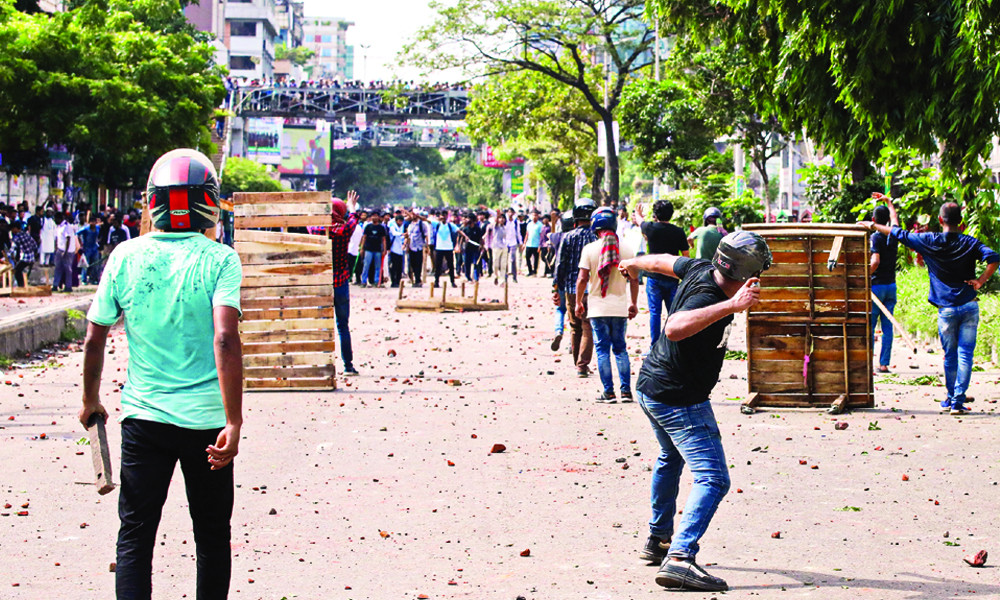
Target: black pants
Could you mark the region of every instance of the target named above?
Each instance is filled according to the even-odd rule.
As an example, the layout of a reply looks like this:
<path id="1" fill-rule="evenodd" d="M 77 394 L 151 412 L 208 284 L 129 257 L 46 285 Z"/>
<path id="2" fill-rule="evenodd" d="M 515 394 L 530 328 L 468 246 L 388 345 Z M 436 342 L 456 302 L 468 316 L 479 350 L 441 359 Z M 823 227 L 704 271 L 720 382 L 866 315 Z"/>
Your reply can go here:
<path id="1" fill-rule="evenodd" d="M 403 273 L 403 268 L 404 258 L 403 254 L 397 254 L 390 252 L 388 256 L 388 267 L 391 284 L 391 286 L 395 288 L 399 286 Z"/>
<path id="2" fill-rule="evenodd" d="M 116 589 L 118 600 L 149 599 L 151 595 L 152 562 L 157 530 L 175 464 L 180 461 L 192 520 L 197 562 L 197 600 L 213 600 L 227 598 L 231 572 L 230 527 L 234 497 L 232 464 L 213 472 L 207 460 L 206 447 L 216 442 L 220 429 L 195 430 L 127 417 L 122 423 L 121 482 L 119 502 L 120 527 L 117 548 Z"/>
<path id="3" fill-rule="evenodd" d="M 477 280 L 481 278 L 482 274 L 482 265 L 479 259 L 481 248 L 469 245 L 464 249 L 464 274 L 467 280 Z"/>
<path id="4" fill-rule="evenodd" d="M 443 262 L 447 262 L 448 272 L 450 282 L 454 287 L 455 281 L 454 255 L 453 250 L 435 250 L 435 286 L 439 286 L 439 279 L 443 272 Z"/>
<path id="5" fill-rule="evenodd" d="M 354 277 L 355 283 L 359 285 L 362 283 L 361 278 L 363 267 L 363 261 L 360 257 L 364 255 L 358 255 L 358 256 L 349 254 L 348 256 L 349 264 L 351 264 Z M 359 251 L 363 253 L 363 250 Z"/>
<path id="6" fill-rule="evenodd" d="M 533 276 L 537 274 L 539 263 L 539 247 L 526 247 L 525 254 L 527 272 L 529 276 Z"/>
<path id="7" fill-rule="evenodd" d="M 551 248 L 545 248 L 542 252 L 542 259 L 545 265 L 544 274 L 546 277 L 552 274 L 552 266 L 554 255 L 554 250 Z"/>
<path id="8" fill-rule="evenodd" d="M 421 277 L 423 269 L 423 261 L 424 259 L 422 250 L 416 251 L 411 251 L 408 251 L 409 270 L 413 277 L 414 285 L 421 286 Z"/>
<path id="9" fill-rule="evenodd" d="M 18 287 L 25 287 L 25 281 L 24 274 L 25 270 L 31 267 L 32 263 L 27 261 L 18 261 L 14 269 L 14 276 L 16 283 Z"/>
<path id="10" fill-rule="evenodd" d="M 489 276 L 493 277 L 493 251 L 490 247 L 484 254 L 484 259 L 485 265 L 488 270 Z"/>

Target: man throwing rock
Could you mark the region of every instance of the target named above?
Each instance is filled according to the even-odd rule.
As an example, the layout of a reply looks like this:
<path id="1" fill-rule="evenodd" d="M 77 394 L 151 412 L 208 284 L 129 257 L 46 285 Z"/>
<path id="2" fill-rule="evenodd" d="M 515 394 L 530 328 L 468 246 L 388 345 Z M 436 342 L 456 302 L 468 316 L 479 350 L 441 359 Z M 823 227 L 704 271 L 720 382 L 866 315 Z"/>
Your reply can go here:
<path id="1" fill-rule="evenodd" d="M 667 318 L 663 332 L 640 369 L 636 385 L 638 401 L 652 425 L 661 450 L 652 478 L 650 535 L 640 556 L 646 561 L 663 561 L 655 581 L 666 588 L 717 591 L 729 589 L 725 581 L 706 572 L 695 560 L 699 540 L 705 533 L 722 499 L 729 490 L 730 480 L 720 433 L 709 399 L 721 371 L 733 316 L 760 302 L 759 274 L 771 265 L 771 253 L 764 239 L 754 233 L 740 231 L 723 237 L 712 261 L 662 254 L 648 255 L 620 262 L 619 269 L 628 279 L 637 279 L 641 270 L 681 279 L 674 302 L 675 310 Z M 678 529 L 674 527 L 679 480 L 686 462 L 695 478 Z"/>

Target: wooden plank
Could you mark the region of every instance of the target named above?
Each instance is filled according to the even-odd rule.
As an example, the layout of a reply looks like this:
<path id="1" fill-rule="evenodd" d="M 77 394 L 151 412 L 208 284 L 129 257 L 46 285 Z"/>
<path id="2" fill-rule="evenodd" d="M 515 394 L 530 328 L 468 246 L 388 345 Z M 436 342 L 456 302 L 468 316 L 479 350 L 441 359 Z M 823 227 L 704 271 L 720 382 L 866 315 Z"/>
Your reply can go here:
<path id="1" fill-rule="evenodd" d="M 329 217 L 331 213 L 331 204 L 328 200 L 324 202 L 302 203 L 276 203 L 254 204 L 242 204 L 235 206 L 234 215 L 238 217 L 269 216 L 296 215 L 303 215 L 322 216 L 326 217 L 327 225 L 331 224 Z"/>
<path id="2" fill-rule="evenodd" d="M 280 321 L 249 321 L 240 323 L 240 332 L 249 332 L 272 331 L 283 330 L 287 331 L 302 330 L 320 330 L 335 329 L 335 319 L 289 319 Z"/>
<path id="3" fill-rule="evenodd" d="M 274 275 L 291 276 L 313 275 L 327 273 L 332 273 L 333 266 L 328 260 L 327 262 L 297 263 L 281 263 L 261 265 L 244 265 L 243 270 L 244 278 L 251 277 L 258 277 Z"/>
<path id="4" fill-rule="evenodd" d="M 763 235 L 762 231 L 770 232 L 771 230 L 794 229 L 805 233 L 811 235 L 816 231 L 821 231 L 830 229 L 839 230 L 851 230 L 863 232 L 868 232 L 863 226 L 857 223 L 796 223 L 792 224 L 786 223 L 750 223 L 742 225 L 743 230 L 759 232 Z"/>
<path id="5" fill-rule="evenodd" d="M 260 367 L 277 367 L 306 366 L 329 366 L 334 357 L 329 353 L 319 352 L 315 353 L 275 354 L 257 355 L 245 356 L 244 363 L 245 368 Z M 282 373 L 286 372 L 283 368 Z M 282 375 L 273 374 L 279 376 L 286 376 Z"/>
<path id="6" fill-rule="evenodd" d="M 333 274 L 331 273 L 312 275 L 288 275 L 280 274 L 256 276 L 243 276 L 242 288 L 277 287 L 321 285 L 328 283 L 332 284 Z"/>
<path id="7" fill-rule="evenodd" d="M 260 252 L 239 252 L 240 263 L 245 267 L 252 265 L 287 264 L 312 263 L 323 261 L 330 262 L 333 253 L 325 249 L 321 250 L 284 250 L 272 250 Z"/>
<path id="8" fill-rule="evenodd" d="M 319 308 L 310 307 L 308 308 L 281 308 L 254 310 L 243 310 L 243 322 L 266 320 L 301 319 L 306 318 L 335 318 L 335 309 L 331 306 Z"/>
<path id="9" fill-rule="evenodd" d="M 807 275 L 787 276 L 779 276 L 769 275 L 766 270 L 761 279 L 761 288 L 809 288 L 809 279 Z M 843 277 L 828 275 L 814 278 L 814 289 L 837 289 L 841 290 L 845 289 Z M 867 285 L 865 277 L 850 277 L 848 280 L 848 287 L 859 287 L 863 288 Z"/>
<path id="10" fill-rule="evenodd" d="M 839 229 L 835 227 L 805 231 L 786 227 L 787 228 L 760 230 L 756 232 L 769 241 L 772 237 L 794 237 L 798 238 L 815 237 L 834 237 L 838 236 L 853 237 L 864 237 L 868 234 L 866 230 L 859 230 Z"/>
<path id="11" fill-rule="evenodd" d="M 809 263 L 803 262 L 799 263 L 781 263 L 773 264 L 764 274 L 762 278 L 762 282 L 772 277 L 793 276 L 810 276 L 810 268 L 820 264 L 825 264 L 825 261 L 816 261 Z M 845 265 L 842 262 L 835 267 L 834 271 L 829 271 L 825 268 L 821 269 L 814 269 L 813 277 L 818 280 L 826 278 L 843 278 L 843 272 Z M 856 276 L 857 279 L 864 279 L 860 276 Z"/>
<path id="12" fill-rule="evenodd" d="M 334 378 L 331 374 L 331 377 L 319 379 L 314 378 L 306 379 L 248 379 L 244 381 L 244 385 L 245 389 L 279 389 L 284 388 L 336 390 L 336 383 Z"/>
<path id="13" fill-rule="evenodd" d="M 747 400 L 742 404 L 741 409 L 742 414 L 754 414 L 758 405 L 760 401 L 759 394 L 755 393 L 751 393 Z"/>
<path id="14" fill-rule="evenodd" d="M 330 247 L 331 243 L 328 237 L 308 234 L 248 230 L 235 229 L 234 234 L 235 247 L 239 252 L 241 249 L 240 242 L 250 243 L 255 242 L 269 244 L 300 244 L 310 246 L 317 246 Z"/>
<path id="15" fill-rule="evenodd" d="M 800 251 L 790 251 L 776 252 L 772 250 L 772 263 L 776 265 L 779 264 L 804 264 L 809 256 L 804 250 Z M 863 264 L 865 260 L 865 252 L 857 251 L 850 252 L 842 251 L 840 255 L 839 264 Z M 815 264 L 826 264 L 829 257 L 829 250 L 820 248 L 818 246 L 811 254 L 811 261 Z"/>
<path id="16" fill-rule="evenodd" d="M 808 300 L 809 296 L 809 288 L 765 287 L 761 287 L 761 301 L 799 300 Z M 814 292 L 814 298 L 818 301 L 831 301 L 838 300 L 842 301 L 844 297 L 844 291 L 839 289 L 817 288 Z M 866 291 L 862 288 L 850 288 L 848 291 L 848 296 L 851 300 L 866 301 L 868 297 Z"/>
<path id="17" fill-rule="evenodd" d="M 797 315 L 789 315 L 778 313 L 757 313 L 755 312 L 748 315 L 748 319 L 754 324 L 775 324 L 802 323 L 807 321 L 807 316 Z M 817 316 L 814 323 L 821 324 L 825 324 L 840 323 L 845 321 L 850 324 L 856 324 L 863 325 L 869 320 L 869 315 L 857 315 L 852 313 L 846 317 L 833 315 L 831 316 Z"/>
<path id="18" fill-rule="evenodd" d="M 799 355 L 798 359 L 788 360 L 756 360 L 753 365 L 748 365 L 748 374 L 761 373 L 776 381 L 802 381 L 803 363 L 803 356 Z M 844 371 L 842 360 L 839 355 L 835 360 L 811 360 L 808 369 L 819 374 L 830 374 L 841 378 Z M 864 364 L 864 357 L 862 360 L 849 362 L 852 371 Z M 861 381 L 865 373 L 858 372 L 852 374 L 852 382 L 856 380 Z M 842 378 L 838 382 L 843 383 Z"/>
<path id="19" fill-rule="evenodd" d="M 252 344 L 244 343 L 242 346 L 244 356 L 251 355 L 284 353 L 303 352 L 335 352 L 337 343 L 330 339 L 329 341 L 278 342 L 268 343 Z"/>
<path id="20" fill-rule="evenodd" d="M 234 222 L 236 228 L 241 229 L 251 228 L 288 227 L 299 227 L 314 226 L 325 227 L 330 226 L 330 220 L 328 216 L 303 215 L 281 215 L 275 216 L 235 217 Z"/>
<path id="21" fill-rule="evenodd" d="M 92 460 L 95 473 L 95 483 L 99 495 L 105 495 L 110 492 L 116 487 L 114 483 L 110 453 L 106 429 L 105 419 L 102 415 L 92 414 L 88 423 L 87 428 L 91 449 Z"/>
<path id="22" fill-rule="evenodd" d="M 241 305 L 244 311 L 244 315 L 251 310 L 281 309 L 301 307 L 310 308 L 324 308 L 333 307 L 333 301 L 332 294 L 328 296 L 287 296 L 279 298 L 241 299 Z"/>
<path id="23" fill-rule="evenodd" d="M 842 394 L 835 393 L 814 395 L 813 401 L 809 402 L 806 396 L 801 394 L 771 394 L 763 393 L 759 395 L 758 408 L 808 408 L 825 409 Z M 869 394 L 851 394 L 847 396 L 846 408 L 874 408 L 874 397 Z"/>
<path id="24" fill-rule="evenodd" d="M 273 379 L 314 378 L 333 377 L 335 374 L 335 368 L 333 364 L 329 364 L 322 366 L 288 366 L 278 369 L 274 367 L 266 367 L 244 368 L 244 375 L 245 379 Z M 259 356 L 252 358 L 262 358 Z"/>
<path id="25" fill-rule="evenodd" d="M 244 344 L 265 343 L 290 342 L 308 342 L 333 341 L 337 335 L 335 329 L 327 330 L 289 330 L 255 331 L 241 332 L 241 340 Z"/>
<path id="26" fill-rule="evenodd" d="M 769 361 L 797 361 L 801 363 L 806 351 L 801 340 L 798 349 L 782 349 L 759 347 L 755 349 L 756 364 L 760 362 L 765 364 Z M 842 359 L 843 351 L 842 347 L 837 349 L 822 350 L 814 349 L 810 356 L 812 361 L 836 361 Z M 867 359 L 868 353 L 867 348 L 863 347 L 848 350 L 849 361 L 861 363 Z M 858 337 L 858 342 L 863 343 L 862 339 Z"/>
<path id="27" fill-rule="evenodd" d="M 263 298 L 270 298 L 304 296 L 327 296 L 332 298 L 333 292 L 333 285 L 331 283 L 327 285 L 292 285 L 273 287 L 262 287 L 254 289 L 241 288 L 241 301 L 246 300 L 251 300 Z"/>
<path id="28" fill-rule="evenodd" d="M 313 192 L 238 192 L 233 194 L 233 200 L 234 208 L 242 204 L 278 204 L 291 203 L 289 204 L 324 202 L 329 204 L 332 199 L 330 192 L 326 191 L 317 191 Z"/>
<path id="29" fill-rule="evenodd" d="M 860 314 L 866 314 L 867 302 L 859 299 L 846 304 L 842 301 L 818 301 L 812 304 L 807 300 L 772 300 L 762 301 L 754 307 L 754 313 L 771 313 L 804 314 L 810 317 L 810 308 L 816 313 L 842 313 L 846 312 Z"/>

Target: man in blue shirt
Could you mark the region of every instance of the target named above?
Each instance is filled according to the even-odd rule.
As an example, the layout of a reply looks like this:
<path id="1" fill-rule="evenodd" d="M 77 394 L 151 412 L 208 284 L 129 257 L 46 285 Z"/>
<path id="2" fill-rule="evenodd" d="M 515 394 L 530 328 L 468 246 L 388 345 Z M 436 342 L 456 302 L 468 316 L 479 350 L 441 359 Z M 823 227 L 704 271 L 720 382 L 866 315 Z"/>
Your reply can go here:
<path id="1" fill-rule="evenodd" d="M 88 266 L 83 278 L 85 283 L 94 284 L 99 283 L 100 275 L 100 264 L 99 229 L 97 225 L 97 215 L 91 214 L 88 225 L 78 230 L 76 235 L 79 237 L 82 249 L 87 262 Z"/>
<path id="2" fill-rule="evenodd" d="M 557 268 L 553 283 L 553 303 L 558 307 L 563 298 L 567 307 L 575 307 L 577 303 L 576 286 L 579 272 L 580 260 L 584 246 L 598 239 L 590 227 L 590 218 L 597 205 L 589 198 L 580 198 L 575 204 L 572 212 L 575 228 L 563 235 L 560 245 Z M 593 333 L 587 314 L 577 315 L 572 308 L 566 312 L 570 321 L 571 335 L 571 350 L 579 377 L 588 377 L 590 372 L 589 364 L 593 353 Z M 588 299 L 584 298 L 581 301 L 586 308 Z"/>
<path id="3" fill-rule="evenodd" d="M 454 224 L 449 222 L 447 213 L 442 213 L 440 222 L 434 226 L 433 234 L 435 277 L 435 287 L 439 287 L 439 280 L 443 271 L 444 264 L 447 263 L 448 274 L 452 287 L 455 287 L 455 270 L 454 257 L 455 241 L 459 228 Z"/>
<path id="4" fill-rule="evenodd" d="M 543 225 L 540 220 L 538 211 L 532 211 L 531 221 L 527 224 L 524 239 L 527 274 L 530 277 L 536 276 L 539 264 L 541 241 Z"/>
<path id="5" fill-rule="evenodd" d="M 896 278 L 895 274 L 898 243 L 896 239 L 892 239 L 877 230 L 870 237 L 870 250 L 871 292 L 892 315 L 897 301 Z M 877 305 L 872 305 L 871 326 L 872 348 L 874 348 L 874 334 L 876 325 L 881 321 L 882 333 L 882 340 L 879 360 L 878 373 L 888 373 L 893 339 L 893 327 L 889 315 L 883 313 Z M 898 218 L 894 218 L 886 206 L 880 205 L 873 210 L 873 221 L 878 224 L 899 226 Z M 878 199 L 886 198 L 881 194 L 877 193 L 872 196 Z"/>
<path id="6" fill-rule="evenodd" d="M 871 222 L 862 223 L 870 230 L 878 231 L 923 255 L 930 279 L 929 302 L 938 308 L 938 330 L 944 353 L 944 368 L 948 397 L 941 403 L 942 409 L 950 409 L 952 415 L 961 415 L 967 410 L 964 404 L 970 400 L 966 395 L 970 380 L 979 319 L 979 309 L 976 293 L 996 271 L 1000 262 L 1000 255 L 973 237 L 959 233 L 962 220 L 961 209 L 956 203 L 948 202 L 940 206 L 939 217 L 942 233 L 912 233 L 895 226 L 891 227 Z M 975 277 L 976 262 L 987 262 L 987 267 L 979 278 Z M 894 205 L 889 202 L 888 207 L 892 221 L 897 221 Z"/>

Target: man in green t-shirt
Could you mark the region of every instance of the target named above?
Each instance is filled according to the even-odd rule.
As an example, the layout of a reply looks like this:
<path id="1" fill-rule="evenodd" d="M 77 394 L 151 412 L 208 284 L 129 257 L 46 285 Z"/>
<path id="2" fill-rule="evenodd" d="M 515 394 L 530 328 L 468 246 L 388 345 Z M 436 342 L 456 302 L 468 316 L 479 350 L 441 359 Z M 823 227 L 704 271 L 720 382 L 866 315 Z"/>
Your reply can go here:
<path id="1" fill-rule="evenodd" d="M 688 236 L 688 242 L 694 250 L 693 258 L 709 260 L 713 258 L 720 242 L 727 232 L 719 223 L 723 216 L 721 210 L 715 207 L 710 207 L 704 212 L 703 226 L 698 228 Z"/>
<path id="2" fill-rule="evenodd" d="M 83 407 L 78 417 L 85 426 L 94 418 L 108 418 L 98 396 L 109 328 L 124 314 L 129 353 L 127 380 L 121 391 L 122 450 L 119 513 L 121 522 L 117 546 L 116 590 L 118 599 L 148 599 L 151 595 L 152 558 L 158 524 L 176 462 L 181 464 L 193 526 L 197 560 L 197 598 L 207 600 L 227 597 L 231 573 L 230 524 L 233 508 L 233 458 L 237 455 L 242 421 L 242 355 L 239 333 L 241 266 L 235 250 L 209 240 L 202 232 L 215 226 L 219 215 L 219 181 L 210 159 L 195 150 L 175 150 L 162 156 L 152 168 L 147 186 L 147 200 L 154 231 L 122 243 L 110 255 L 88 315 L 89 322 L 84 349 Z"/>

